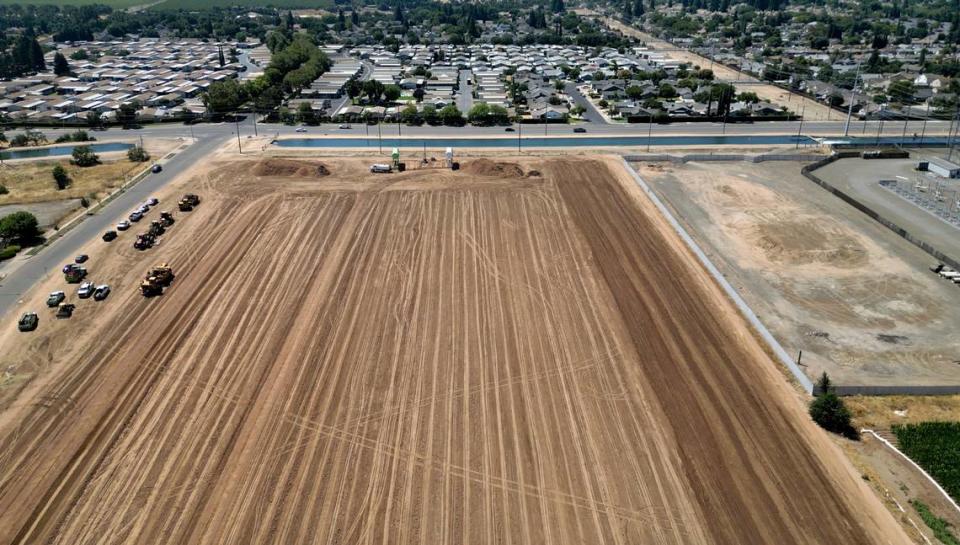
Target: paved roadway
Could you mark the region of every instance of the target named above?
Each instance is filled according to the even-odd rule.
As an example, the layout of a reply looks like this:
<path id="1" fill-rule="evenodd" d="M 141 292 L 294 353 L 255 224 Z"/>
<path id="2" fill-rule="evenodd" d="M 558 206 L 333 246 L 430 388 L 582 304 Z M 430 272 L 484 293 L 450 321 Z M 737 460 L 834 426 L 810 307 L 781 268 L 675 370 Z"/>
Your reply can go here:
<path id="1" fill-rule="evenodd" d="M 566 81 L 564 88 L 564 92 L 573 100 L 575 104 L 579 105 L 585 108 L 583 116 L 585 121 L 596 124 L 607 124 L 606 120 L 596 108 L 579 90 L 575 82 Z"/>
<path id="2" fill-rule="evenodd" d="M 164 164 L 163 172 L 156 174 L 150 174 L 144 179 L 116 197 L 97 213 L 87 217 L 60 238 L 34 256 L 24 259 L 18 258 L 0 270 L 5 275 L 0 282 L 0 316 L 4 316 L 10 308 L 14 307 L 22 297 L 31 287 L 49 274 L 59 274 L 63 264 L 70 262 L 76 254 L 81 253 L 84 245 L 100 242 L 99 236 L 165 185 L 191 165 L 200 160 L 223 142 L 222 138 L 202 137 L 193 145 L 180 152 Z M 129 235 L 119 238 L 116 243 L 129 243 L 131 239 Z M 95 274 L 96 264 L 92 263 L 90 267 Z"/>
<path id="3" fill-rule="evenodd" d="M 472 72 L 469 70 L 459 70 L 459 84 L 456 97 L 456 104 L 459 110 L 465 115 L 469 112 L 473 104 L 473 86 L 467 82 L 472 78 Z"/>
<path id="4" fill-rule="evenodd" d="M 137 130 L 110 129 L 96 132 L 98 140 L 135 139 L 139 136 L 150 137 L 196 136 L 197 142 L 179 153 L 165 164 L 163 172 L 152 174 L 113 200 L 97 213 L 87 218 L 54 243 L 28 259 L 18 259 L 0 268 L 5 277 L 0 282 L 0 316 L 4 315 L 28 289 L 47 274 L 56 273 L 89 243 L 151 195 L 228 139 L 236 141 L 236 125 L 232 123 L 186 125 L 181 124 L 149 125 Z M 800 122 L 777 122 L 746 124 L 688 123 L 666 125 L 590 123 L 587 136 L 646 135 L 649 129 L 655 135 L 740 135 L 795 134 L 799 131 L 808 136 L 840 136 L 843 132 L 843 122 L 804 122 L 801 128 Z M 288 136 L 338 136 L 358 138 L 365 136 L 367 129 L 361 123 L 346 130 L 339 130 L 336 124 L 325 124 L 308 128 L 306 133 L 297 133 L 295 127 L 272 124 L 257 124 L 257 134 Z M 504 127 L 418 127 L 406 126 L 401 129 L 404 137 L 453 136 L 460 137 L 505 136 Z M 880 122 L 852 122 L 850 136 L 875 135 Z M 547 134 L 555 136 L 575 136 L 568 125 L 547 125 Z M 926 134 L 946 134 L 950 122 L 927 122 Z M 903 133 L 903 123 L 888 122 L 883 125 L 883 135 L 898 136 Z M 252 115 L 239 125 L 241 135 L 245 137 L 254 133 Z M 51 140 L 58 135 L 75 129 L 43 129 Z M 917 121 L 909 123 L 907 134 L 919 132 L 923 122 Z M 530 135 L 541 136 L 541 125 L 530 128 Z M 385 134 L 394 135 L 391 126 L 384 129 Z M 8 131 L 8 137 L 19 131 Z"/>

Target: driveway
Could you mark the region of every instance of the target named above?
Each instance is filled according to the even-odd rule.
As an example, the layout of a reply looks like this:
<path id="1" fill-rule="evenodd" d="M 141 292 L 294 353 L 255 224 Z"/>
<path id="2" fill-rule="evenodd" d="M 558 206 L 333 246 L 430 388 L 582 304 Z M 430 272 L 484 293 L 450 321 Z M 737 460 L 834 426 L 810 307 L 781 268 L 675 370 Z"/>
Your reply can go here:
<path id="1" fill-rule="evenodd" d="M 566 82 L 564 89 L 565 93 L 570 96 L 574 103 L 583 107 L 587 110 L 583 113 L 583 119 L 592 123 L 607 124 L 607 122 L 596 108 L 577 88 L 575 82 Z"/>

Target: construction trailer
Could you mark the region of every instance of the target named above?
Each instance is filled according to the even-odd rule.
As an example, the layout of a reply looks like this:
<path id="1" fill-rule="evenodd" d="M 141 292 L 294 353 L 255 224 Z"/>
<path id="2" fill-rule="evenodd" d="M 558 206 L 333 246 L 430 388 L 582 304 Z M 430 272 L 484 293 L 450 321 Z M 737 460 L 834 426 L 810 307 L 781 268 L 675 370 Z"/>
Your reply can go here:
<path id="1" fill-rule="evenodd" d="M 930 158 L 927 165 L 927 170 L 932 173 L 945 178 L 960 178 L 960 165 L 940 158 Z"/>

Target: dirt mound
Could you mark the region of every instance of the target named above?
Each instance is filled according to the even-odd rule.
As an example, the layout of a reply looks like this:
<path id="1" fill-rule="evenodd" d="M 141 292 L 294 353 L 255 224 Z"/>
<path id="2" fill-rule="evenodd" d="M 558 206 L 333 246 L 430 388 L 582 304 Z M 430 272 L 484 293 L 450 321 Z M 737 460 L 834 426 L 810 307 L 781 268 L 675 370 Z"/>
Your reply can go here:
<path id="1" fill-rule="evenodd" d="M 864 265 L 867 261 L 867 252 L 861 243 L 837 226 L 819 225 L 806 221 L 779 220 L 757 224 L 749 235 L 770 261 L 779 263 L 797 265 L 819 263 L 841 268 L 852 268 Z"/>
<path id="2" fill-rule="evenodd" d="M 527 178 L 528 177 L 541 177 L 542 175 L 540 171 L 536 170 L 531 170 L 526 173 Z"/>
<path id="3" fill-rule="evenodd" d="M 476 159 L 465 164 L 462 170 L 469 174 L 481 176 L 510 177 L 524 177 L 524 170 L 516 163 L 502 162 L 498 162 L 487 159 Z"/>
<path id="4" fill-rule="evenodd" d="M 328 176 L 330 172 L 324 164 L 285 159 L 266 159 L 261 161 L 254 167 L 253 172 L 256 176 L 277 176 L 307 178 Z"/>

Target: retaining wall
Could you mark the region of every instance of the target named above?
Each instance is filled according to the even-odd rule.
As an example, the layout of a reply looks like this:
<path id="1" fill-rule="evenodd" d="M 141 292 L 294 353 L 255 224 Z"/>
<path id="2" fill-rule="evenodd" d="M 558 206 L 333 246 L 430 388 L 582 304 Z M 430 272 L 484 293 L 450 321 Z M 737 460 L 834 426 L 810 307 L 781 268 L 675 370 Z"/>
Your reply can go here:
<path id="1" fill-rule="evenodd" d="M 697 154 L 679 155 L 657 154 L 643 154 L 623 155 L 624 159 L 629 162 L 662 162 L 666 161 L 680 164 L 693 161 L 705 162 L 710 161 L 746 161 L 756 163 L 771 161 L 816 161 L 822 159 L 823 155 L 801 154 L 780 154 L 747 155 L 743 154 Z"/>

